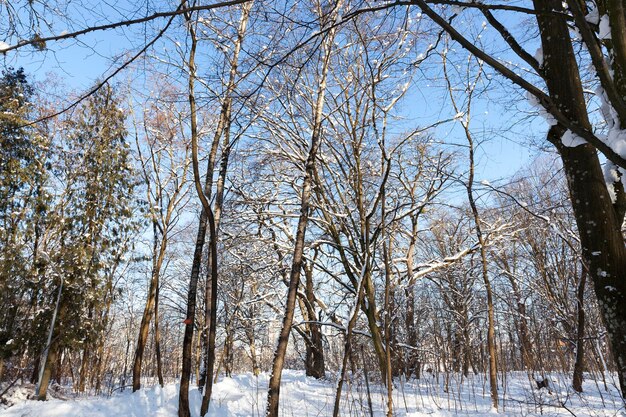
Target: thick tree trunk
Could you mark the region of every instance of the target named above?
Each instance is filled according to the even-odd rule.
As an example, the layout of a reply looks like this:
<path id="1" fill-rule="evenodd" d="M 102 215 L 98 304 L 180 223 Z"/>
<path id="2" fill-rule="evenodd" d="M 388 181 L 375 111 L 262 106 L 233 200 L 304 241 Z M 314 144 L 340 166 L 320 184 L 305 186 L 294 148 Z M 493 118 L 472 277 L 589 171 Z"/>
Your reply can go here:
<path id="1" fill-rule="evenodd" d="M 224 351 L 222 360 L 224 365 L 224 372 L 227 377 L 232 377 L 234 361 L 234 341 L 232 333 L 232 328 L 228 330 L 224 343 Z"/>
<path id="2" fill-rule="evenodd" d="M 392 286 L 391 258 L 392 246 L 391 241 L 383 243 L 383 259 L 385 267 L 385 285 L 384 300 L 385 316 L 384 320 L 385 330 L 385 348 L 386 346 L 385 369 L 386 373 L 385 378 L 387 389 L 387 417 L 393 417 L 393 384 L 391 363 L 392 319 Z M 384 211 L 386 202 L 384 196 L 381 206 L 383 212 L 381 216 L 384 220 L 385 216 Z"/>
<path id="3" fill-rule="evenodd" d="M 417 217 L 411 217 L 411 237 L 407 251 L 406 263 L 407 267 L 407 278 L 408 284 L 405 290 L 406 303 L 405 324 L 408 344 L 413 348 L 417 348 L 418 340 L 417 328 L 415 321 L 415 307 L 414 280 L 414 254 L 416 241 L 416 237 L 418 229 L 418 221 Z M 412 350 L 407 353 L 408 358 L 406 361 L 406 374 L 407 378 L 413 375 L 418 379 L 421 377 L 421 365 L 417 351 Z"/>
<path id="4" fill-rule="evenodd" d="M 208 337 L 206 341 L 206 345 L 207 351 L 203 354 L 206 360 L 205 367 L 206 376 L 200 415 L 203 416 L 207 413 L 212 392 L 215 357 L 215 342 L 217 322 L 217 291 L 218 281 L 217 248 L 217 236 L 214 216 L 209 216 L 209 223 L 210 235 L 209 262 L 210 278 L 207 276 L 207 291 L 205 295 L 205 303 L 208 307 L 205 312 L 205 327 L 208 326 Z"/>
<path id="5" fill-rule="evenodd" d="M 260 374 L 260 369 L 258 363 L 256 348 L 256 345 L 253 337 L 249 341 L 250 354 L 252 365 L 252 370 L 254 375 L 257 376 Z"/>
<path id="6" fill-rule="evenodd" d="M 406 299 L 405 306 L 406 311 L 405 318 L 405 324 L 407 335 L 407 340 L 409 345 L 414 348 L 417 348 L 418 340 L 417 328 L 415 324 L 415 302 L 414 289 L 412 285 L 405 288 L 405 295 Z M 418 380 L 421 376 L 421 366 L 418 353 L 412 349 L 407 353 L 406 368 L 406 378 L 413 376 Z"/>
<path id="7" fill-rule="evenodd" d="M 260 371 L 258 356 L 256 346 L 256 340 L 254 328 L 252 323 L 248 323 L 249 327 L 245 328 L 245 334 L 248 341 L 249 346 L 251 363 L 252 367 L 252 371 L 255 376 L 259 376 L 261 369 Z M 253 283 L 253 293 L 255 293 L 256 286 Z"/>
<path id="8" fill-rule="evenodd" d="M 626 250 L 622 233 L 623 211 L 615 209 L 611 201 L 595 148 L 587 144 L 568 148 L 560 141 L 566 130 L 557 124 L 550 129 L 548 138 L 559 150 L 567 179 L 572 204 L 581 241 L 583 256 L 588 265 L 601 313 L 607 330 L 613 356 L 616 364 L 622 395 L 626 399 Z M 579 71 L 565 20 L 551 17 L 546 14 L 538 13 L 537 18 L 540 29 L 544 59 L 544 69 L 546 81 L 550 95 L 561 111 L 583 128 L 591 130 L 579 75 Z M 563 6 L 559 0 L 534 0 L 535 8 L 540 12 L 563 11 Z"/>
<path id="9" fill-rule="evenodd" d="M 383 340 L 383 337 L 378 324 L 380 321 L 377 315 L 375 292 L 375 288 L 371 276 L 371 272 L 367 270 L 365 278 L 365 296 L 368 302 L 361 306 L 367 318 L 369 330 L 371 334 L 373 347 L 376 354 L 379 369 L 381 376 L 381 380 L 386 382 L 387 369 L 386 352 Z"/>
<path id="10" fill-rule="evenodd" d="M 526 306 L 521 297 L 515 278 L 509 276 L 509 281 L 511 284 L 514 297 L 517 305 L 518 315 L 519 315 L 518 322 L 520 345 L 520 352 L 524 368 L 528 371 L 534 371 L 534 364 L 531 341 L 528 331 L 528 324 Z"/>

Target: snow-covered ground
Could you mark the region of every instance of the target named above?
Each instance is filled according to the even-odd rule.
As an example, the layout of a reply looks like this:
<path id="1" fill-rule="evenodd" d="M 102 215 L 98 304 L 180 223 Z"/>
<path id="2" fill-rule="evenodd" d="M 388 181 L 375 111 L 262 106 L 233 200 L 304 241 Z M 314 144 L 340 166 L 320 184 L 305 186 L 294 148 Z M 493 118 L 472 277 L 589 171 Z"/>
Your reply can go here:
<path id="1" fill-rule="evenodd" d="M 506 390 L 501 390 L 501 404 L 499 416 L 626 416 L 624 405 L 612 380 L 607 381 L 608 392 L 601 381 L 585 380 L 584 394 L 578 395 L 569 388 L 567 376 L 551 375 L 552 391 L 532 389 L 526 374 L 520 373 L 507 375 Z M 54 399 L 45 402 L 29 401 L 25 399 L 24 390 L 16 390 L 12 398 L 17 404 L 1 411 L 0 417 L 106 417 L 117 416 L 140 417 L 177 417 L 178 386 L 173 383 L 162 388 L 158 387 L 147 388 L 133 394 L 128 391 L 116 394 L 110 397 L 84 397 L 66 400 Z M 444 378 L 440 376 L 438 381 L 433 377 L 426 377 L 418 381 L 403 382 L 397 380 L 394 392 L 394 415 L 411 417 L 426 416 L 480 416 L 495 413 L 490 407 L 489 392 L 481 375 L 460 381 L 456 378 L 450 378 L 446 391 Z M 215 385 L 212 403 L 209 415 L 218 417 L 263 416 L 268 376 L 263 374 L 257 378 L 249 374 L 243 374 L 230 378 L 223 378 Z M 281 415 L 299 417 L 332 415 L 335 384 L 331 381 L 319 381 L 305 377 L 302 371 L 285 371 L 281 388 Z M 366 387 L 363 382 L 344 385 L 341 416 L 370 416 Z M 379 386 L 371 386 L 371 393 L 373 416 L 384 416 L 386 391 Z M 194 415 L 199 414 L 200 394 L 196 388 L 189 393 Z"/>

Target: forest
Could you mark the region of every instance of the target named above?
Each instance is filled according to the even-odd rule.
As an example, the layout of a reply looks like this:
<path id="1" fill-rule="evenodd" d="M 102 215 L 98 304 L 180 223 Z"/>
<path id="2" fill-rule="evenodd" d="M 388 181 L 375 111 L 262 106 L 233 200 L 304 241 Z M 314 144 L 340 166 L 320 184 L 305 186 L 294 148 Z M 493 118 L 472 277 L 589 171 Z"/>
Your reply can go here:
<path id="1" fill-rule="evenodd" d="M 174 1 L 0 0 L 0 416 L 358 416 L 543 415 L 616 416 L 626 413 L 626 0 L 186 0 Z"/>

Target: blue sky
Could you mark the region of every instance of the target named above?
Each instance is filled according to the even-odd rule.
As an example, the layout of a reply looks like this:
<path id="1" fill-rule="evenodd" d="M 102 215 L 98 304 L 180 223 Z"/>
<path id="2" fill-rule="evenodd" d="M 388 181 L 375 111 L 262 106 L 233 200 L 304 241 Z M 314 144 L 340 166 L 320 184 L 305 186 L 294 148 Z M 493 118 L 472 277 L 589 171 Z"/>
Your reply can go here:
<path id="1" fill-rule="evenodd" d="M 120 57 L 124 51 L 137 50 L 150 36 L 141 36 L 140 28 L 95 32 L 76 39 L 51 43 L 47 51 L 35 51 L 30 48 L 9 53 L 2 58 L 4 65 L 18 67 L 23 66 L 28 74 L 38 80 L 44 80 L 47 73 L 54 73 L 61 77 L 69 88 L 80 91 L 89 88 L 98 79 L 107 74 L 121 62 Z M 474 106 L 471 126 L 481 143 L 477 153 L 478 172 L 477 180 L 485 179 L 492 182 L 509 177 L 517 172 L 520 168 L 529 163 L 535 153 L 527 144 L 528 137 L 542 138 L 548 128 L 540 121 L 529 122 L 507 129 L 507 124 L 512 124 L 518 114 L 518 107 L 525 104 L 515 104 L 511 99 L 511 106 L 506 106 L 506 97 L 499 96 L 495 93 L 478 99 Z M 427 82 L 419 82 L 414 86 L 402 105 L 403 112 L 407 118 L 406 122 L 415 125 L 427 125 L 438 119 L 452 117 L 454 113 L 443 89 L 439 86 L 431 85 Z M 458 122 L 453 122 L 437 128 L 436 133 L 437 139 L 448 144 L 466 144 Z M 154 23 L 148 33 L 153 33 L 155 28 L 166 23 L 163 19 Z M 128 71 L 124 71 L 118 78 L 128 77 Z M 161 41 L 154 47 L 163 49 L 164 45 Z M 459 151 L 465 156 L 466 150 L 458 147 Z M 497 135 L 490 134 L 491 130 L 497 130 Z M 437 55 L 430 59 L 438 60 Z M 117 61 L 111 58 L 118 57 Z"/>

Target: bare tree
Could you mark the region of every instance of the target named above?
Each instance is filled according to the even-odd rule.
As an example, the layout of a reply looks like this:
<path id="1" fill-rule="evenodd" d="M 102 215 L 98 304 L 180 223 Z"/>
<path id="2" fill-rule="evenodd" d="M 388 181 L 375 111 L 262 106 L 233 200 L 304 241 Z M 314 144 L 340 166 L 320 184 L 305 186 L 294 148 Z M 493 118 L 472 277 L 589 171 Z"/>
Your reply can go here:
<path id="1" fill-rule="evenodd" d="M 279 404 L 280 384 L 289 337 L 293 321 L 297 292 L 302 266 L 306 231 L 310 213 L 310 203 L 312 192 L 317 155 L 322 139 L 322 126 L 326 89 L 326 85 L 336 29 L 332 27 L 323 39 L 320 63 L 320 76 L 315 93 L 316 97 L 313 109 L 314 119 L 312 125 L 311 142 L 304 166 L 304 176 L 301 188 L 300 209 L 291 269 L 289 277 L 289 284 L 285 312 L 274 359 L 268 390 L 268 400 L 266 416 L 277 417 Z M 330 11 L 324 11 L 325 6 L 321 3 L 316 4 L 316 10 L 321 28 L 333 23 L 336 17 L 341 11 L 342 5 L 340 1 L 333 5 Z"/>
<path id="2" fill-rule="evenodd" d="M 480 250 L 481 272 L 486 292 L 488 325 L 487 334 L 487 347 L 489 358 L 489 376 L 491 397 L 493 408 L 498 409 L 497 355 L 496 351 L 494 303 L 492 286 L 488 271 L 488 263 L 485 238 L 482 227 L 480 214 L 476 203 L 474 187 L 475 163 L 475 146 L 473 135 L 470 129 L 470 124 L 472 105 L 472 99 L 482 76 L 482 63 L 477 61 L 475 74 L 471 74 L 473 65 L 467 64 L 467 74 L 468 84 L 463 86 L 466 93 L 462 107 L 457 101 L 458 99 L 452 86 L 451 78 L 448 72 L 446 54 L 442 54 L 443 67 L 448 91 L 454 111 L 463 129 L 468 148 L 468 175 L 465 186 L 474 222 L 475 230 Z"/>
<path id="3" fill-rule="evenodd" d="M 148 293 L 140 326 L 133 367 L 133 391 L 140 389 L 142 360 L 148 337 L 150 323 L 154 317 L 154 331 L 156 355 L 159 383 L 163 386 L 162 361 L 161 357 L 158 308 L 160 280 L 170 237 L 185 205 L 188 191 L 188 171 L 190 166 L 189 143 L 183 138 L 180 130 L 181 120 L 186 114 L 179 115 L 173 104 L 177 91 L 168 91 L 166 86 L 161 96 L 155 99 L 156 103 L 144 111 L 142 127 L 135 123 L 137 152 L 142 172 L 153 236 L 152 253 L 152 264 Z"/>

